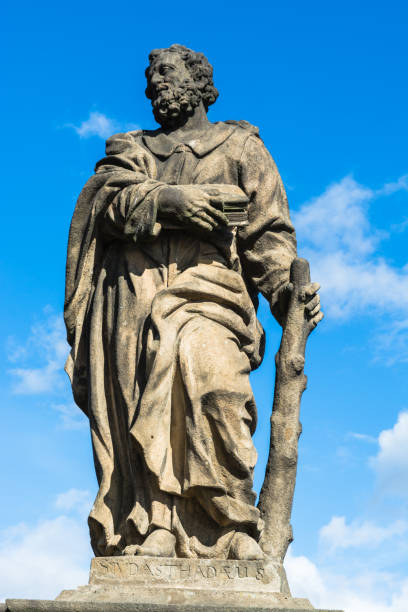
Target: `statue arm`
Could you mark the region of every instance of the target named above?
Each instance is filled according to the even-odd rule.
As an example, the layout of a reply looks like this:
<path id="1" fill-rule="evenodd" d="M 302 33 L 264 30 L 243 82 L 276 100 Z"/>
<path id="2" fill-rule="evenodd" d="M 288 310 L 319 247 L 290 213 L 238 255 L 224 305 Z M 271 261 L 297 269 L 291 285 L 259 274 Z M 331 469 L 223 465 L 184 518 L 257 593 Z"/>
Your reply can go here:
<path id="1" fill-rule="evenodd" d="M 281 323 L 282 315 L 280 311 L 281 298 L 289 282 L 290 266 L 296 255 L 296 240 L 295 231 L 290 218 L 286 193 L 274 160 L 258 137 L 252 135 L 247 138 L 241 160 L 241 186 L 250 200 L 248 213 L 249 217 L 249 225 L 239 229 L 238 241 L 242 264 L 245 276 L 255 291 L 261 292 L 269 302 L 274 315 Z"/>
<path id="2" fill-rule="evenodd" d="M 137 185 L 130 185 L 122 188 L 110 204 L 105 213 L 102 222 L 102 226 L 105 236 L 115 238 L 129 239 L 135 241 L 141 238 L 155 237 L 160 232 L 161 226 L 157 223 L 158 203 L 160 191 L 163 185 L 157 181 L 149 180 L 146 176 L 146 180 Z"/>
<path id="3" fill-rule="evenodd" d="M 102 214 L 100 226 L 106 238 L 118 238 L 136 240 L 157 235 L 161 227 L 157 222 L 159 195 L 165 184 L 156 180 L 156 168 L 154 159 L 144 148 L 140 146 L 130 134 L 117 134 L 108 139 L 106 146 L 106 156 L 96 166 L 96 173 L 106 175 L 105 190 L 109 203 Z"/>

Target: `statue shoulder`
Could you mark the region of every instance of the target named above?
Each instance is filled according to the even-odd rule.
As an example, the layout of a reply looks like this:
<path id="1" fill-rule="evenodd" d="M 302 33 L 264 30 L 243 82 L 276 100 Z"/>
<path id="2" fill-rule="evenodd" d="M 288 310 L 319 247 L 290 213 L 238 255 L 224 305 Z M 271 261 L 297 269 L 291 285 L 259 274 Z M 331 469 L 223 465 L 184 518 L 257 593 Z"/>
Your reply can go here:
<path id="1" fill-rule="evenodd" d="M 127 149 L 134 146 L 140 140 L 140 136 L 144 133 L 141 129 L 122 133 L 117 133 L 108 138 L 105 145 L 106 155 L 115 155 L 123 153 Z"/>
<path id="2" fill-rule="evenodd" d="M 276 167 L 275 163 L 268 149 L 267 149 L 259 132 L 259 128 L 244 120 L 229 120 L 223 122 L 223 123 L 232 127 L 236 126 L 232 137 L 241 149 L 242 153 L 241 160 L 253 159 L 256 163 L 263 164 L 270 164 L 272 160 L 273 167 Z"/>
<path id="3" fill-rule="evenodd" d="M 258 127 L 253 125 L 247 121 L 245 120 L 227 120 L 222 123 L 224 123 L 228 125 L 236 126 L 242 130 L 247 134 L 245 135 L 252 135 L 256 136 L 260 138 L 259 129 Z"/>

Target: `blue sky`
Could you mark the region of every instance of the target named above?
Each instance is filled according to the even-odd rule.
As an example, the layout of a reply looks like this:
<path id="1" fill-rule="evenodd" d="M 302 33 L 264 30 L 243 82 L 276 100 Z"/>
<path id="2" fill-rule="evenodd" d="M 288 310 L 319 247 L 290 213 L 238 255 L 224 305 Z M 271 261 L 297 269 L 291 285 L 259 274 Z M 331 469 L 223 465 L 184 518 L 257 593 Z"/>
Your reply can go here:
<path id="1" fill-rule="evenodd" d="M 104 149 L 103 139 L 118 130 L 155 127 L 149 103 L 144 97 L 144 71 L 149 50 L 178 42 L 204 52 L 213 64 L 220 98 L 210 111 L 210 120 L 245 119 L 257 125 L 278 166 L 287 189 L 299 241 L 299 253 L 311 261 L 313 280 L 319 281 L 326 318 L 309 340 L 306 365 L 309 382 L 302 404 L 303 432 L 293 518 L 295 538 L 286 563 L 294 594 L 309 597 L 316 606 L 344 608 L 348 612 L 401 612 L 408 609 L 408 414 L 407 385 L 408 339 L 408 270 L 406 249 L 408 230 L 408 90 L 406 77 L 408 4 L 402 1 L 280 2 L 135 3 L 126 1 L 114 6 L 104 0 L 68 3 L 7 3 L 0 28 L 3 63 L 0 104 L 3 118 L 1 155 L 3 216 L 0 226 L 1 337 L 0 346 L 0 387 L 2 391 L 0 542 L 0 597 L 55 597 L 60 590 L 86 582 L 90 552 L 85 519 L 96 491 L 88 426 L 71 399 L 69 385 L 62 368 L 67 351 L 61 318 L 67 233 L 76 197 Z M 267 450 L 269 417 L 273 392 L 273 359 L 279 343 L 280 330 L 263 302 L 259 312 L 268 334 L 267 355 L 262 366 L 252 377 L 260 417 L 255 440 L 260 455 L 255 484 L 260 489 Z"/>

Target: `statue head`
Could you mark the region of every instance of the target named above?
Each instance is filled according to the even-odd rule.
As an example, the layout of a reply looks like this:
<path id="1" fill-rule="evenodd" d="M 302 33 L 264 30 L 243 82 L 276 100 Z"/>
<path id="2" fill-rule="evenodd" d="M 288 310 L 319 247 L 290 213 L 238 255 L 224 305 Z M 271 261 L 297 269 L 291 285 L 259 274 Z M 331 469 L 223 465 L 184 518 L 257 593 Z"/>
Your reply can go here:
<path id="1" fill-rule="evenodd" d="M 170 127 L 181 122 L 194 113 L 194 109 L 202 103 L 206 112 L 210 105 L 214 103 L 218 96 L 218 92 L 213 83 L 213 69 L 205 56 L 179 44 L 175 44 L 168 48 L 153 50 L 149 55 L 149 65 L 146 71 L 147 82 L 146 95 L 152 102 L 154 116 L 157 122 L 164 127 Z"/>

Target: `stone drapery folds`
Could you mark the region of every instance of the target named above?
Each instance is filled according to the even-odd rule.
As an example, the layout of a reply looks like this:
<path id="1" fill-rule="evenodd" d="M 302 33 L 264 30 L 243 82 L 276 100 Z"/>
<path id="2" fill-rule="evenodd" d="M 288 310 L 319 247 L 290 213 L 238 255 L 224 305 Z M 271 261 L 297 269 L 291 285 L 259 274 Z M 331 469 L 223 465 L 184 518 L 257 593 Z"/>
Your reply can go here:
<path id="1" fill-rule="evenodd" d="M 65 316 L 68 338 L 72 348 L 67 364 L 76 402 L 89 417 L 99 489 L 89 520 L 93 548 L 97 556 L 120 554 L 129 546 L 140 545 L 154 528 L 165 528 L 176 535 L 176 555 L 182 557 L 227 557 L 232 537 L 238 530 L 258 539 L 262 526 L 251 485 L 257 455 L 251 439 L 256 425 L 256 410 L 248 375 L 263 359 L 263 332 L 256 316 L 257 292 L 264 294 L 275 312 L 279 290 L 287 284 L 290 265 L 297 252 L 294 231 L 290 221 L 286 197 L 276 166 L 253 127 L 238 121 L 214 124 L 193 139 L 176 143 L 165 131 L 120 133 L 107 141 L 106 157 L 97 164 L 96 171 L 82 191 L 72 220 L 68 252 Z M 235 184 L 248 196 L 248 226 L 218 230 L 207 235 L 168 228 L 158 212 L 158 195 L 165 185 Z"/>

